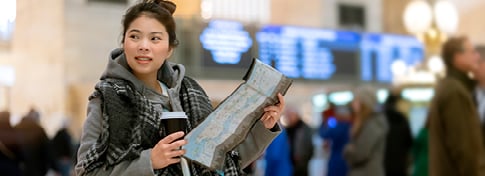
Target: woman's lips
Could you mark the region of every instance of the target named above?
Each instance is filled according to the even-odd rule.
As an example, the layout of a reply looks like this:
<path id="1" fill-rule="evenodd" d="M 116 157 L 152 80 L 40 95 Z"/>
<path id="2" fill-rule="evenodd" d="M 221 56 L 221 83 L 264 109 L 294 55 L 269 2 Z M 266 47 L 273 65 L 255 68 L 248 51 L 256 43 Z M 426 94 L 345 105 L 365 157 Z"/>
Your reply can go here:
<path id="1" fill-rule="evenodd" d="M 137 63 L 142 64 L 146 64 L 151 62 L 152 60 L 153 59 L 149 57 L 139 56 L 137 57 L 135 57 L 135 61 L 136 59 Z"/>

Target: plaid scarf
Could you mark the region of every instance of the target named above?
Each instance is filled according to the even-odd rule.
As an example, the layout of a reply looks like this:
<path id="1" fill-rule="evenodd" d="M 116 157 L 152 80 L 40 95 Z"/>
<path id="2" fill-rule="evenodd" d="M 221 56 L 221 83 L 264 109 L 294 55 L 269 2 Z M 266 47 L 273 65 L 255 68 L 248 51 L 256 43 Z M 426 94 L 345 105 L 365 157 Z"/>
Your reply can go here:
<path id="1" fill-rule="evenodd" d="M 142 150 L 152 148 L 161 139 L 167 135 L 161 121 L 161 112 L 156 111 L 150 101 L 138 91 L 134 90 L 134 86 L 128 81 L 117 79 L 104 79 L 96 85 L 96 90 L 90 97 L 90 99 L 100 97 L 102 100 L 103 117 L 102 132 L 96 143 L 88 150 L 85 160 L 80 161 L 87 173 L 102 166 L 111 167 L 123 161 L 129 161 L 138 158 Z M 212 111 L 212 107 L 209 99 L 203 90 L 196 81 L 188 77 L 184 77 L 180 91 L 179 96 L 183 110 L 188 116 L 186 133 L 190 131 L 203 121 Z M 237 152 L 232 151 L 227 153 L 224 170 L 224 175 L 228 176 L 243 175 L 240 168 L 240 159 Z M 220 174 L 196 163 L 191 162 L 189 168 L 193 176 L 218 175 Z M 174 164 L 162 169 L 154 170 L 155 175 L 168 176 L 182 175 L 180 164 Z"/>

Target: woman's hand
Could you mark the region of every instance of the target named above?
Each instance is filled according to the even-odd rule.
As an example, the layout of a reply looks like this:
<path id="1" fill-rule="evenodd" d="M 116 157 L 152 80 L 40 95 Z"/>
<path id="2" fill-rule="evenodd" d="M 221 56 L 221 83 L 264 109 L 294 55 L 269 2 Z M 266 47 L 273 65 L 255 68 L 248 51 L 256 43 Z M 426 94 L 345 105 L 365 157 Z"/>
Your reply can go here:
<path id="1" fill-rule="evenodd" d="M 279 93 L 278 94 L 279 103 L 275 105 L 264 108 L 264 113 L 260 120 L 261 120 L 264 125 L 267 129 L 269 129 L 273 128 L 280 118 L 285 106 L 285 101 L 283 96 Z"/>
<path id="2" fill-rule="evenodd" d="M 187 142 L 186 140 L 180 140 L 174 141 L 184 136 L 184 132 L 180 131 L 180 132 L 173 133 L 167 136 L 158 142 L 153 148 L 151 154 L 151 160 L 153 169 L 159 169 L 164 168 L 172 164 L 180 162 L 180 158 L 174 158 L 181 156 L 185 154 L 185 150 L 181 150 L 180 147 L 188 143 Z"/>

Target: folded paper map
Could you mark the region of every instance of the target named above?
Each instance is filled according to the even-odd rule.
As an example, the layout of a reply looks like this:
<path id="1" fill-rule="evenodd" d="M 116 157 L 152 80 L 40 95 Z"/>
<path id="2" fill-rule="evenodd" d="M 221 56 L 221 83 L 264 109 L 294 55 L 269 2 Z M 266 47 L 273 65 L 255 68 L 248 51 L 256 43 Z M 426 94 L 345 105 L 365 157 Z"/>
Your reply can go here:
<path id="1" fill-rule="evenodd" d="M 265 107 L 278 103 L 277 93 L 280 93 L 284 95 L 293 81 L 270 66 L 263 63 L 256 59 L 254 59 L 244 79 L 245 81 L 229 96 L 198 126 L 184 137 L 190 142 L 183 147 L 186 151 L 185 158 L 199 163 L 213 169 L 222 169 L 225 161 L 226 153 L 230 151 L 243 142 L 252 127 L 261 117 L 264 112 Z"/>

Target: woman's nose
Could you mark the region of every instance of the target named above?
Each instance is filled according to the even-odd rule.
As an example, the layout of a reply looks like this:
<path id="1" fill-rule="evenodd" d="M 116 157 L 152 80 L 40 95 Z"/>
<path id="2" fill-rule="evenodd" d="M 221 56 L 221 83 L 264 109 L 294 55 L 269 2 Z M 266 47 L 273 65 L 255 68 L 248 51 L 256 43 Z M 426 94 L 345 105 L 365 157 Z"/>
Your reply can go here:
<path id="1" fill-rule="evenodd" d="M 149 51 L 148 42 L 145 40 L 144 40 L 140 42 L 139 47 L 139 51 L 140 51 L 144 52 Z"/>

